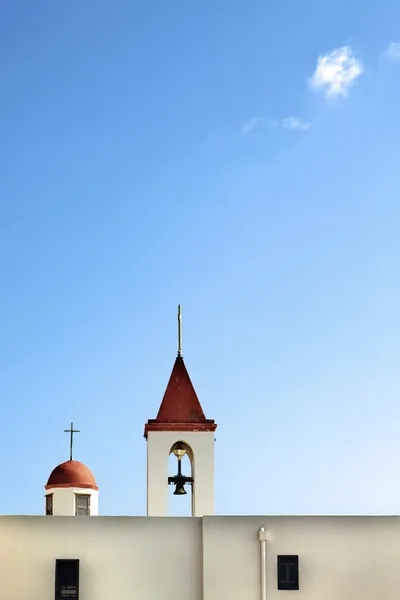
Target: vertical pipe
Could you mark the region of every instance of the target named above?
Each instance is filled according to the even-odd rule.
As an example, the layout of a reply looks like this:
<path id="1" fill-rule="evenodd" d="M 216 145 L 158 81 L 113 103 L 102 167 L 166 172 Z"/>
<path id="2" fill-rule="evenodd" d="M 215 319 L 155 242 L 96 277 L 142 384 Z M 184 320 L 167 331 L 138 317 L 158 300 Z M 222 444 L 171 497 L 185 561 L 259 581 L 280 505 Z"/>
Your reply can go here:
<path id="1" fill-rule="evenodd" d="M 267 594 L 266 559 L 266 548 L 267 534 L 264 528 L 265 527 L 261 527 L 259 531 L 260 548 L 261 584 L 261 600 L 267 600 Z"/>

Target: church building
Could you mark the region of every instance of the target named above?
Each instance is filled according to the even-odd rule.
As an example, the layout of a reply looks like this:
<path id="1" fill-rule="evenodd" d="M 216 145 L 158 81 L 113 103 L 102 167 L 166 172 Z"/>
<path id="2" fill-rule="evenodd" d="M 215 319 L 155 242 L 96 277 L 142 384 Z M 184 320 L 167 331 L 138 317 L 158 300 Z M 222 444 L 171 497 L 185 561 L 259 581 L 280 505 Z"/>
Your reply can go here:
<path id="1" fill-rule="evenodd" d="M 156 418 L 148 420 L 144 427 L 147 450 L 147 517 L 102 516 L 95 476 L 86 465 L 72 459 L 73 423 L 70 428 L 71 442 L 70 460 L 56 467 L 45 484 L 44 514 L 36 516 L 0 516 L 0 600 L 240 600 L 398 600 L 400 590 L 400 529 L 400 516 L 220 516 L 214 514 L 214 438 L 217 424 L 205 415 L 182 358 L 179 309 L 178 314 L 179 332 L 178 353 Z M 173 517 L 168 514 L 168 485 L 178 497 L 191 493 L 191 517 Z M 186 455 L 191 463 L 190 475 L 182 475 L 181 462 Z M 176 475 L 169 476 L 168 466 L 171 455 L 176 461 Z M 264 507 L 268 512 L 268 497 Z"/>

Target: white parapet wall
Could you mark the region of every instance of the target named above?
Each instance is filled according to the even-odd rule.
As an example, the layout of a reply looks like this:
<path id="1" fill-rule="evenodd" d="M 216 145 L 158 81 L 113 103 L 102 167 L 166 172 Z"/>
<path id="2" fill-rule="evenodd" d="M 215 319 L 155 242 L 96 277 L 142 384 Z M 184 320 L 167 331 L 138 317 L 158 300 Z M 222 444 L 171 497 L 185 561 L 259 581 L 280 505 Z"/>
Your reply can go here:
<path id="1" fill-rule="evenodd" d="M 91 518 L 28 516 L 0 516 L 0 600 L 54 600 L 56 560 L 79 560 L 79 597 L 83 600 L 168 600 L 181 597 L 185 600 L 259 600 L 263 599 L 260 557 L 260 542 L 265 540 L 265 576 L 267 600 L 398 600 L 400 587 L 400 537 L 400 517 L 297 517 L 261 516 L 188 518 L 110 517 Z M 297 555 L 299 562 L 299 589 L 295 591 L 280 591 L 277 586 L 277 559 L 278 555 Z M 260 541 L 260 528 L 266 532 Z"/>

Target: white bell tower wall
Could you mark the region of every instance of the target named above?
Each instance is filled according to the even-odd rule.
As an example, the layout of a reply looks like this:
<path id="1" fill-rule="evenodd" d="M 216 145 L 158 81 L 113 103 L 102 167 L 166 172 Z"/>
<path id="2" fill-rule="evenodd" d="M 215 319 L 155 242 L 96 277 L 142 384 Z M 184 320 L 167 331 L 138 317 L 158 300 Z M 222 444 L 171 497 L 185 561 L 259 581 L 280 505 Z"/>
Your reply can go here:
<path id="1" fill-rule="evenodd" d="M 189 446 L 193 455 L 192 462 L 192 475 L 193 479 L 192 494 L 192 516 L 198 517 L 214 515 L 214 432 L 204 431 L 149 431 L 147 439 L 147 516 L 158 516 L 163 517 L 168 516 L 168 459 L 172 446 L 179 441 L 183 442 Z"/>

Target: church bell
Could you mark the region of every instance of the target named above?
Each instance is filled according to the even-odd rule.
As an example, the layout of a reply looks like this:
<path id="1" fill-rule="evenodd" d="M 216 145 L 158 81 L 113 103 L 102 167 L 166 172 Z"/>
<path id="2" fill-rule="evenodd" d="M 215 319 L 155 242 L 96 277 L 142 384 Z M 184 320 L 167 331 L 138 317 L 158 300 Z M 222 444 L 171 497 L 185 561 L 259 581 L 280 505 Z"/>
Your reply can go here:
<path id="1" fill-rule="evenodd" d="M 172 493 L 175 495 L 183 495 L 187 494 L 187 493 L 184 487 L 184 483 L 182 480 L 178 480 L 176 484 L 176 487 L 174 492 Z"/>
<path id="2" fill-rule="evenodd" d="M 177 458 L 178 462 L 178 472 L 176 476 L 168 478 L 168 484 L 175 484 L 175 491 L 172 493 L 175 495 L 185 495 L 188 493 L 185 489 L 185 483 L 192 484 L 193 480 L 191 477 L 187 477 L 182 475 L 181 468 L 181 459 L 185 456 L 186 452 L 186 446 L 182 442 L 178 442 L 173 446 L 172 451 Z"/>

